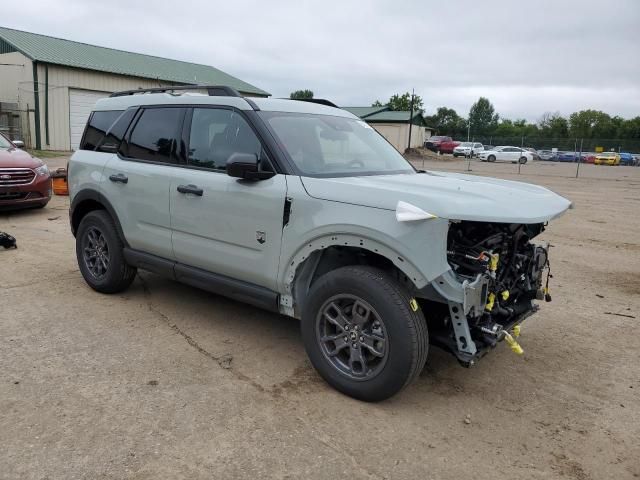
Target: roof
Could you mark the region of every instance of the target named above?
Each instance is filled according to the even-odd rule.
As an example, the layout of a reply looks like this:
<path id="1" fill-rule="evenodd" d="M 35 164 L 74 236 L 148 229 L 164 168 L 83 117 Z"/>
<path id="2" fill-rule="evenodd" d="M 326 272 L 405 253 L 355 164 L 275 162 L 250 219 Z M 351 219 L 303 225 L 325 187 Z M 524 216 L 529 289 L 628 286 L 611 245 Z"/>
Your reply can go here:
<path id="1" fill-rule="evenodd" d="M 369 116 L 382 111 L 389 110 L 389 107 L 385 105 L 385 106 L 358 107 L 340 107 L 345 110 L 346 110 L 355 115 L 363 119 Z"/>
<path id="2" fill-rule="evenodd" d="M 234 96 L 211 96 L 200 93 L 189 93 L 178 95 L 166 93 L 140 93 L 140 94 L 111 97 L 98 100 L 95 107 L 96 111 L 122 110 L 136 106 L 161 104 L 166 105 L 174 104 L 183 105 L 221 105 L 232 106 L 241 110 L 249 111 L 254 109 L 245 98 Z M 271 112 L 284 112 L 310 114 L 338 116 L 348 118 L 356 118 L 350 113 L 342 109 L 309 102 L 284 99 L 260 98 L 251 98 L 252 102 L 262 111 Z"/>
<path id="3" fill-rule="evenodd" d="M 387 110 L 385 111 L 379 112 L 366 117 L 364 120 L 369 123 L 409 123 L 411 112 L 409 111 L 397 111 Z M 416 111 L 411 118 L 414 125 L 426 126 L 423 116 L 419 111 Z"/>
<path id="4" fill-rule="evenodd" d="M 271 95 L 265 91 L 211 66 L 169 59 L 103 47 L 1 27 L 0 28 L 0 53 L 10 52 L 12 47 L 34 61 L 84 69 L 185 84 L 205 84 L 228 85 L 243 93 L 259 95 Z"/>

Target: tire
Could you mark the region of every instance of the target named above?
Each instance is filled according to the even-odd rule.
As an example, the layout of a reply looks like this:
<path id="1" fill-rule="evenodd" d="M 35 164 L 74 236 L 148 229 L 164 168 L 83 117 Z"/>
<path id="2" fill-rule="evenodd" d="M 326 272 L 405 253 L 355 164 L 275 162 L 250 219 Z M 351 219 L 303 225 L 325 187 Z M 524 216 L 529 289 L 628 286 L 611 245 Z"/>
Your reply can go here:
<path id="1" fill-rule="evenodd" d="M 493 155 L 489 155 L 487 159 L 488 162 L 494 162 L 496 161 L 496 157 Z"/>
<path id="2" fill-rule="evenodd" d="M 524 157 L 520 157 L 519 162 L 521 164 L 526 164 L 527 162 L 527 157 L 523 156 Z"/>
<path id="3" fill-rule="evenodd" d="M 105 210 L 93 210 L 83 217 L 80 223 L 76 237 L 76 254 L 79 268 L 83 277 L 89 286 L 98 292 L 110 294 L 120 292 L 128 288 L 134 280 L 137 269 L 128 265 L 125 261 L 123 253 L 124 245 L 118 233 L 112 217 Z"/>
<path id="4" fill-rule="evenodd" d="M 429 344 L 426 320 L 418 307 L 415 312 L 411 306 L 412 298 L 402 286 L 381 270 L 365 266 L 347 266 L 332 271 L 319 278 L 312 286 L 303 308 L 301 328 L 304 345 L 311 362 L 323 379 L 337 390 L 356 399 L 372 402 L 384 400 L 399 392 L 419 375 L 426 362 Z M 355 307 L 359 309 L 361 316 L 354 314 Z M 362 358 L 364 362 L 358 362 L 357 358 Z"/>

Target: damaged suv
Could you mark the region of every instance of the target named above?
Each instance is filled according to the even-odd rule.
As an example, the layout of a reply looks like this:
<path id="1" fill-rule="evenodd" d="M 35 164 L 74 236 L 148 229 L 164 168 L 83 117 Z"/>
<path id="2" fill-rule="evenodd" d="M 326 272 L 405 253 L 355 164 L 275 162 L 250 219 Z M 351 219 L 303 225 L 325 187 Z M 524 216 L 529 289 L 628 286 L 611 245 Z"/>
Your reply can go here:
<path id="1" fill-rule="evenodd" d="M 391 397 L 416 378 L 425 364 L 430 344 L 444 348 L 469 367 L 505 338 L 517 349 L 513 335 L 523 320 L 537 310 L 536 300 L 548 299 L 548 247 L 531 243 L 545 228 L 548 222 L 564 213 L 572 203 L 544 188 L 523 183 L 458 174 L 417 170 L 371 127 L 345 110 L 313 102 L 243 97 L 229 87 L 170 87 L 117 93 L 98 102 L 88 122 L 79 150 L 69 162 L 70 218 L 80 272 L 93 290 L 113 294 L 129 287 L 139 267 L 221 295 L 300 319 L 303 341 L 312 364 L 328 383 L 345 394 L 371 402 Z"/>

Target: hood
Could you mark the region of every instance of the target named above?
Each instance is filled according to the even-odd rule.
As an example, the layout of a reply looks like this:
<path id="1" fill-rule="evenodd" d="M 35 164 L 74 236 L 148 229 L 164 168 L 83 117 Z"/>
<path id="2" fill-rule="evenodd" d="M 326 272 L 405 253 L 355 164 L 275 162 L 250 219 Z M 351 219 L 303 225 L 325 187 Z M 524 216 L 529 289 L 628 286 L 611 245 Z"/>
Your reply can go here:
<path id="1" fill-rule="evenodd" d="M 9 149 L 0 149 L 0 168 L 37 168 L 43 164 L 41 161 L 33 157 L 23 150 L 15 148 L 11 148 Z"/>
<path id="2" fill-rule="evenodd" d="M 445 172 L 425 172 L 427 173 L 334 178 L 319 178 L 303 177 L 302 181 L 309 195 L 319 199 L 360 205 L 395 211 L 398 201 L 409 203 L 439 217 L 454 220 L 482 221 L 508 223 L 541 223 L 552 219 L 564 213 L 571 205 L 570 201 L 543 187 L 530 184 L 493 178 Z"/>

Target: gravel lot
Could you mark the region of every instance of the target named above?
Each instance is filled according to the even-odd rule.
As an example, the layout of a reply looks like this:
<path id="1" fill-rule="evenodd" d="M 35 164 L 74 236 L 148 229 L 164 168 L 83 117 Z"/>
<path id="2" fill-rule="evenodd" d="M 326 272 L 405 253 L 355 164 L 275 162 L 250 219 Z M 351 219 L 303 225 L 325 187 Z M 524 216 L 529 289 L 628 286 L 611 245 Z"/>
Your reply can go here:
<path id="1" fill-rule="evenodd" d="M 144 273 L 125 294 L 103 296 L 90 290 L 79 275 L 67 216 L 68 198 L 56 196 L 44 211 L 0 212 L 0 230 L 15 234 L 20 249 L 0 252 L 0 479 L 102 479 L 329 478 L 514 479 L 623 479 L 640 477 L 640 375 L 638 323 L 640 310 L 640 168 L 582 166 L 582 179 L 570 178 L 576 165 L 542 163 L 524 166 L 519 176 L 516 166 L 472 163 L 473 172 L 542 184 L 573 200 L 577 208 L 553 223 L 543 237 L 552 243 L 553 301 L 523 325 L 524 358 L 514 355 L 504 343 L 472 369 L 462 369 L 453 358 L 433 348 L 420 380 L 390 401 L 367 405 L 341 395 L 322 382 L 305 358 L 297 322 Z M 426 161 L 425 168 L 463 171 L 468 166 L 463 160 Z M 52 166 L 64 165 L 67 159 L 48 159 Z"/>

